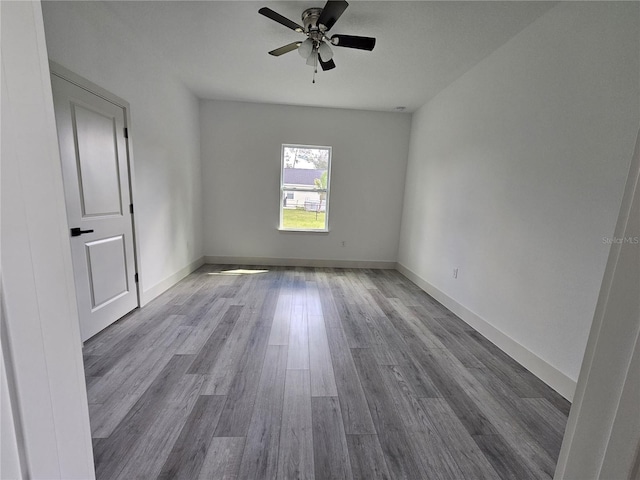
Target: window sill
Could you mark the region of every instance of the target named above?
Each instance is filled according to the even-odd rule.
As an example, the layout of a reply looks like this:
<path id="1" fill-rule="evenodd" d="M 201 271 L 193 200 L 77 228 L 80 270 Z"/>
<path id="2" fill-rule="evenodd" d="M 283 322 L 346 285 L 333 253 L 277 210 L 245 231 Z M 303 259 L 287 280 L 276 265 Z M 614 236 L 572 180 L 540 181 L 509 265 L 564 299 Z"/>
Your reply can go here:
<path id="1" fill-rule="evenodd" d="M 329 229 L 302 229 L 286 228 L 278 227 L 278 231 L 286 233 L 306 233 L 327 234 L 329 233 Z"/>

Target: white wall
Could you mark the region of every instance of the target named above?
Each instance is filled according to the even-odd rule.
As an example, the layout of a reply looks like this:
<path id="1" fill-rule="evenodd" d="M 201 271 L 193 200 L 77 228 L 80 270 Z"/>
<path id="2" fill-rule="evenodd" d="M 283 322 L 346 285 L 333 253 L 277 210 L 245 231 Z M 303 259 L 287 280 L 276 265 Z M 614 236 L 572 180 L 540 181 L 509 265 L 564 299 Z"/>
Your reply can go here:
<path id="1" fill-rule="evenodd" d="M 132 122 L 131 135 L 135 172 L 135 203 L 143 298 L 143 302 L 158 294 L 178 279 L 175 275 L 203 256 L 202 194 L 198 115 L 198 101 L 181 82 L 170 76 L 162 58 L 142 41 L 115 16 L 109 5 L 101 2 L 43 2 L 43 8 L 49 58 L 130 102 Z"/>
<path id="2" fill-rule="evenodd" d="M 2 85 L 1 204 L 1 257 L 2 341 L 3 367 L 13 374 L 7 386 L 16 402 L 11 409 L 12 418 L 18 413 L 25 454 L 24 478 L 34 479 L 94 479 L 92 449 L 78 319 L 73 282 L 69 233 L 67 228 L 62 179 L 42 15 L 39 2 L 1 2 Z M 2 429 L 10 428 L 3 420 Z"/>
<path id="3" fill-rule="evenodd" d="M 561 2 L 414 113 L 399 255 L 399 262 L 454 311 L 495 340 L 569 398 L 573 395 L 609 250 L 602 239 L 613 234 L 640 118 L 639 57 L 639 4 L 635 2 Z M 451 275 L 454 267 L 460 268 L 457 280 Z"/>
<path id="4" fill-rule="evenodd" d="M 396 262 L 410 127 L 410 116 L 406 114 L 371 112 L 216 101 L 202 101 L 201 106 L 201 129 L 204 189 L 205 255 L 213 257 L 253 257 L 275 259 L 302 259 L 340 261 Z M 277 230 L 279 220 L 281 147 L 283 143 L 333 146 L 332 156 L 328 234 L 281 232 Z"/>

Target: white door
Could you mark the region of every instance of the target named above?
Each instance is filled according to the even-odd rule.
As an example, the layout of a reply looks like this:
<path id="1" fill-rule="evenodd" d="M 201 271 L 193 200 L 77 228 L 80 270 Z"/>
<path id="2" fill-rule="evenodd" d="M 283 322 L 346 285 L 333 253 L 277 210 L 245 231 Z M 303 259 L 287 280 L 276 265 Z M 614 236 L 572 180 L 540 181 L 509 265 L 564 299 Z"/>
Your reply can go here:
<path id="1" fill-rule="evenodd" d="M 88 339 L 138 306 L 130 193 L 127 148 L 125 133 L 125 113 L 123 108 L 53 74 L 52 81 L 55 112 L 63 174 L 68 222 L 70 229 L 72 255 L 82 341 Z"/>

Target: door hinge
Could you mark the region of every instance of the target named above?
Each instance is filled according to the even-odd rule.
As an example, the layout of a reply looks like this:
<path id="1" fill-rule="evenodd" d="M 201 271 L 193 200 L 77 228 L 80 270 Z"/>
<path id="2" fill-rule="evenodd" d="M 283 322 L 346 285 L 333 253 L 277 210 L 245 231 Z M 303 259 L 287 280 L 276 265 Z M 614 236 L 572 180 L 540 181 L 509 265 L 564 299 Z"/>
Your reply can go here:
<path id="1" fill-rule="evenodd" d="M 128 128 L 126 127 L 124 127 L 124 136 L 125 138 L 129 138 L 128 135 Z"/>
<path id="2" fill-rule="evenodd" d="M 133 214 L 134 212 L 134 208 L 133 204 L 130 204 L 129 207 L 130 213 Z"/>
<path id="3" fill-rule="evenodd" d="M 134 277 L 135 283 L 138 283 L 139 279 L 138 277 L 138 273 L 135 273 Z"/>

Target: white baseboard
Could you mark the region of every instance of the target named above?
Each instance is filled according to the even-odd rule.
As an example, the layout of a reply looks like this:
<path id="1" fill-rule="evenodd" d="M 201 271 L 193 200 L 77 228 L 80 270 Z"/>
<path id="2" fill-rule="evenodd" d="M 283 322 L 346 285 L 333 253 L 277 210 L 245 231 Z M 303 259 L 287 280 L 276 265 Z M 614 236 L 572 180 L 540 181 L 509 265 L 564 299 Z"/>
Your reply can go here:
<path id="1" fill-rule="evenodd" d="M 140 300 L 140 305 L 141 307 L 147 304 L 152 300 L 160 295 L 174 285 L 179 281 L 200 267 L 205 264 L 205 257 L 200 257 L 200 258 L 176 272 L 150 288 L 142 292 Z"/>
<path id="2" fill-rule="evenodd" d="M 256 265 L 267 266 L 288 266 L 311 267 L 344 268 L 396 269 L 396 262 L 376 261 L 329 260 L 321 259 L 285 258 L 257 257 L 242 257 L 220 256 L 204 256 L 205 263 L 210 264 Z"/>
<path id="3" fill-rule="evenodd" d="M 499 330 L 475 313 L 459 303 L 420 277 L 404 265 L 397 263 L 395 268 L 402 274 L 464 321 L 484 336 L 516 361 L 526 368 L 569 401 L 572 401 L 576 386 L 576 382 L 516 341 Z"/>

